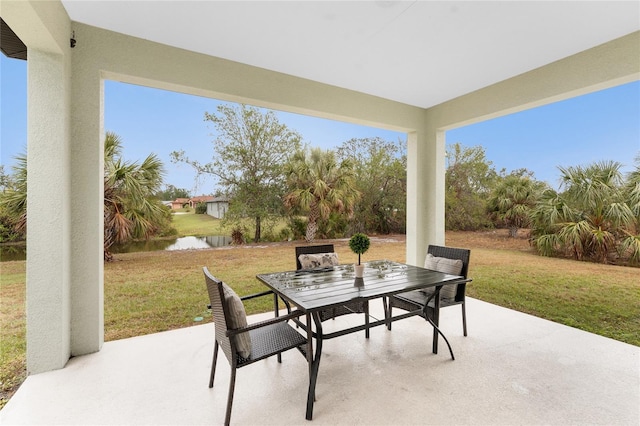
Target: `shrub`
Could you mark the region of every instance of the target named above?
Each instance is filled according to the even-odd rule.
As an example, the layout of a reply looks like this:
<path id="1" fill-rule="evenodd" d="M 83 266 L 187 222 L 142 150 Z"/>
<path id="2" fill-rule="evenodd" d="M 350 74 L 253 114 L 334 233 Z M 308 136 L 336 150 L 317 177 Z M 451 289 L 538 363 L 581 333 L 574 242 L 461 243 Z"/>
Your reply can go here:
<path id="1" fill-rule="evenodd" d="M 12 242 L 22 240 L 25 236 L 16 231 L 16 223 L 14 219 L 9 215 L 4 212 L 4 209 L 0 208 L 0 243 Z"/>
<path id="2" fill-rule="evenodd" d="M 291 229 L 286 227 L 280 230 L 278 237 L 279 241 L 289 241 L 293 239 L 293 233 Z"/>
<path id="3" fill-rule="evenodd" d="M 195 210 L 195 214 L 206 214 L 207 210 L 207 204 L 203 202 L 197 204 Z"/>
<path id="4" fill-rule="evenodd" d="M 290 228 L 292 238 L 295 240 L 303 239 L 306 234 L 306 227 L 307 223 L 306 219 L 302 219 L 298 217 L 292 216 L 289 220 L 289 230 Z"/>
<path id="5" fill-rule="evenodd" d="M 324 239 L 328 239 L 341 238 L 346 236 L 349 222 L 345 214 L 342 213 L 332 212 L 326 220 L 318 219 L 318 225 L 317 236 Z"/>
<path id="6" fill-rule="evenodd" d="M 232 243 L 234 245 L 241 245 L 245 243 L 244 233 L 247 231 L 245 227 L 237 226 L 232 229 L 231 233 Z"/>

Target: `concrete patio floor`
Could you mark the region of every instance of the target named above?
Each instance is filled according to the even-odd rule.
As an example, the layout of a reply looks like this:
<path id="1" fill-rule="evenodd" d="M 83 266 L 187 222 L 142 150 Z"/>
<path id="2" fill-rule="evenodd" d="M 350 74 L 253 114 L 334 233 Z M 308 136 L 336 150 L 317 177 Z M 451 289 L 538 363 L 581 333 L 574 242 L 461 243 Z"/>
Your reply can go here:
<path id="1" fill-rule="evenodd" d="M 467 303 L 469 335 L 463 338 L 459 306 L 443 309 L 441 315 L 442 328 L 452 344 L 456 358 L 453 362 L 442 339 L 439 354 L 431 354 L 432 331 L 423 319 L 416 317 L 394 323 L 392 332 L 383 327 L 372 328 L 370 340 L 365 340 L 364 331 L 325 342 L 319 376 L 313 422 L 305 421 L 305 410 L 308 370 L 304 359 L 296 350 L 284 353 L 282 365 L 272 358 L 238 370 L 232 417 L 232 424 L 255 425 L 283 424 L 346 425 L 407 425 L 412 424 L 549 425 L 636 425 L 640 424 L 640 348 L 469 298 Z M 71 359 L 64 369 L 30 376 L 0 413 L 0 424 L 199 425 L 223 424 L 228 389 L 229 366 L 223 355 L 219 358 L 215 387 L 207 388 L 213 345 L 213 325 L 209 323 L 183 329 L 105 343 L 101 352 Z M 358 314 L 324 323 L 327 330 L 362 319 Z M 382 302 L 375 300 L 371 307 L 373 316 L 382 317 Z M 261 320 L 262 316 L 249 317 L 250 322 Z"/>

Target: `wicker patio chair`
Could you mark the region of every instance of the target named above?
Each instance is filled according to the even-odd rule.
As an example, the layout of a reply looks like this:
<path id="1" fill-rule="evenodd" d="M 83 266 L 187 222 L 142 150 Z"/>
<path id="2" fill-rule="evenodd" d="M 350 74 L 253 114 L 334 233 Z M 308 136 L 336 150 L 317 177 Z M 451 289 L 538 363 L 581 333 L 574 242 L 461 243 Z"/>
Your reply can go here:
<path id="1" fill-rule="evenodd" d="M 393 306 L 394 307 L 410 311 L 422 308 L 436 325 L 439 325 L 439 312 L 435 312 L 435 307 L 434 300 L 430 300 L 426 310 L 424 308 L 428 298 L 433 294 L 434 290 L 431 289 L 426 291 L 420 290 L 412 291 L 395 295 L 390 297 L 388 303 L 388 318 L 391 318 Z M 442 286 L 440 297 L 440 308 L 457 305 L 462 305 L 463 335 L 467 336 L 465 300 L 466 283 L 462 283 L 456 285 Z M 443 258 L 455 260 L 461 260 L 462 264 L 459 275 L 467 278 L 470 255 L 470 250 L 466 249 L 429 245 L 428 250 L 427 259 L 425 259 L 425 267 L 428 267 L 427 262 L 430 258 L 429 255 L 438 258 Z M 391 321 L 387 321 L 387 328 L 391 331 Z M 446 266 L 441 271 L 451 273 Z"/>
<path id="2" fill-rule="evenodd" d="M 286 315 L 253 324 L 247 326 L 246 315 L 242 300 L 270 294 L 266 292 L 241 298 L 226 284 L 212 276 L 206 267 L 203 270 L 215 325 L 215 339 L 213 357 L 209 384 L 209 388 L 213 388 L 218 351 L 220 346 L 231 366 L 231 371 L 225 420 L 225 425 L 229 425 L 230 421 L 237 369 L 274 355 L 278 355 L 290 349 L 297 348 L 306 359 L 306 349 L 307 339 L 286 322 L 290 319 L 295 318 L 301 315 L 300 311 L 292 312 Z"/>
<path id="3" fill-rule="evenodd" d="M 365 337 L 369 339 L 369 308 L 368 301 L 364 301 L 356 301 L 343 305 L 321 311 L 320 316 L 321 321 L 335 318 L 342 315 L 354 313 L 365 313 Z M 304 269 L 302 264 L 300 261 L 300 255 L 307 254 L 318 254 L 333 253 L 335 252 L 333 243 L 322 245 L 300 246 L 295 247 L 296 265 L 296 270 L 300 270 Z"/>

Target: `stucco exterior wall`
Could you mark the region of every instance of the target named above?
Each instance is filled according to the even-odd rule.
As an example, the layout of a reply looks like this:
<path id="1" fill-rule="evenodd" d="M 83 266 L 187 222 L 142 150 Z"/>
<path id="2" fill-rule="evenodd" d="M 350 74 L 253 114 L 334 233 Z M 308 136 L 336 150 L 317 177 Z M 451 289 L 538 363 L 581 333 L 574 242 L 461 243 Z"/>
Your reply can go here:
<path id="1" fill-rule="evenodd" d="M 68 109 L 59 107 L 68 103 L 68 69 L 64 56 L 34 50 L 29 52 L 28 105 L 28 121 L 38 123 L 29 126 L 27 138 L 28 187 L 27 196 L 27 238 L 28 244 L 27 254 L 27 344 L 29 348 L 42 347 L 37 351 L 28 351 L 27 366 L 29 373 L 44 371 L 65 366 L 70 354 L 70 316 L 71 312 L 70 289 L 70 230 L 69 213 L 70 187 L 68 171 L 69 165 L 69 130 Z M 47 212 L 42 215 L 34 212 Z"/>
<path id="2" fill-rule="evenodd" d="M 72 271 L 72 355 L 80 355 L 98 351 L 102 346 L 104 339 L 104 271 L 103 258 L 104 224 L 103 206 L 104 180 L 103 84 L 95 62 L 83 55 L 79 41 L 72 54 L 73 80 L 71 95 L 71 166 L 69 170 L 73 194 L 71 216 L 73 226 L 72 233 L 72 253 L 71 257 Z"/>

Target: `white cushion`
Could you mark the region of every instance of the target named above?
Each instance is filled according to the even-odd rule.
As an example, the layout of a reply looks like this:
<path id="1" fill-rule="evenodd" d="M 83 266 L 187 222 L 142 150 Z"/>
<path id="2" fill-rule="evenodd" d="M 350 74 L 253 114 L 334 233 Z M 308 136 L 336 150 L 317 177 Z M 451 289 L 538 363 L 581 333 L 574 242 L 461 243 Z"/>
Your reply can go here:
<path id="1" fill-rule="evenodd" d="M 440 257 L 436 257 L 431 254 L 427 254 L 424 264 L 424 268 L 444 273 L 455 275 L 460 275 L 463 267 L 463 261 L 459 259 L 452 259 Z M 441 298 L 454 299 L 457 291 L 457 284 L 450 284 L 442 287 L 440 293 Z"/>
<path id="2" fill-rule="evenodd" d="M 333 252 L 328 253 L 306 254 L 299 255 L 298 259 L 299 259 L 302 269 L 311 269 L 321 267 L 326 267 L 335 266 L 339 264 L 337 253 Z"/>
<path id="3" fill-rule="evenodd" d="M 243 303 L 237 294 L 227 285 L 223 282 L 223 291 L 225 299 L 229 312 L 229 326 L 234 329 L 248 326 L 247 325 L 246 312 Z M 234 336 L 236 340 L 235 341 L 239 355 L 244 358 L 249 358 L 251 351 L 251 340 L 249 332 L 245 332 Z"/>

